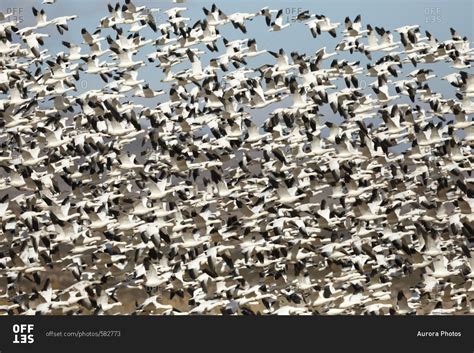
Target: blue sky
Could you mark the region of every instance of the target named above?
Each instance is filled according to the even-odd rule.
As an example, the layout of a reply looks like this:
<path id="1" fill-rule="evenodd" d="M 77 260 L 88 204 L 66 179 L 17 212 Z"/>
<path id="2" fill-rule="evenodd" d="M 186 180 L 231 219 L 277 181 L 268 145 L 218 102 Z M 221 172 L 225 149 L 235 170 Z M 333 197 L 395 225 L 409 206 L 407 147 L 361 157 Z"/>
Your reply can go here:
<path id="1" fill-rule="evenodd" d="M 256 12 L 265 6 L 275 9 L 283 9 L 286 21 L 292 19 L 299 11 L 308 10 L 312 13 L 327 15 L 332 21 L 341 23 L 336 39 L 325 33 L 314 40 L 307 26 L 301 23 L 295 23 L 281 32 L 269 32 L 262 17 L 258 17 L 247 23 L 248 34 L 244 34 L 229 24 L 219 27 L 221 35 L 229 40 L 248 38 L 256 38 L 260 50 L 265 49 L 275 51 L 283 47 L 287 54 L 296 51 L 312 56 L 320 47 L 326 47 L 331 53 L 342 37 L 339 33 L 343 28 L 343 23 L 346 16 L 352 18 L 361 13 L 363 26 L 370 24 L 392 30 L 400 26 L 419 24 L 423 33 L 427 29 L 440 40 L 450 39 L 449 27 L 453 27 L 464 36 L 473 39 L 473 1 L 469 0 L 448 1 L 444 0 L 414 1 L 410 0 L 392 1 L 377 1 L 373 0 L 357 1 L 308 1 L 302 0 L 282 1 L 278 0 L 270 1 L 247 0 L 231 1 L 201 1 L 189 0 L 182 4 L 175 4 L 170 0 L 165 1 L 159 0 L 144 1 L 136 0 L 135 4 L 165 10 L 175 6 L 186 7 L 185 16 L 191 18 L 190 25 L 204 17 L 202 6 L 209 8 L 215 2 L 225 13 L 240 12 Z M 87 0 L 76 1 L 70 0 L 58 0 L 54 5 L 43 5 L 40 0 L 2 0 L 0 12 L 13 12 L 15 16 L 21 16 L 23 21 L 20 27 L 34 24 L 31 7 L 44 8 L 49 18 L 67 15 L 79 15 L 78 19 L 70 23 L 70 30 L 60 37 L 54 26 L 42 29 L 38 32 L 50 34 L 45 46 L 52 54 L 68 50 L 60 44 L 63 40 L 82 44 L 80 29 L 84 27 L 93 32 L 99 24 L 100 19 L 108 14 L 107 7 L 109 1 Z M 440 80 L 441 76 L 457 71 L 444 62 L 424 66 L 434 69 L 438 77 L 429 81 L 431 88 L 447 97 L 453 97 L 456 90 L 445 81 Z M 151 64 L 139 69 L 138 79 L 147 79 L 153 89 L 168 88 L 159 82 L 162 76 L 161 70 Z M 98 78 L 82 73 L 78 86 L 80 94 L 84 89 L 97 89 L 103 87 L 103 82 Z M 265 63 L 274 63 L 275 59 L 267 53 L 248 60 L 250 67 L 257 67 Z M 357 53 L 350 55 L 346 53 L 340 53 L 337 58 L 352 61 L 360 61 L 364 68 L 368 61 L 363 54 Z M 253 112 L 255 119 L 259 121 L 264 120 L 270 111 L 288 103 L 284 101 L 257 112 Z M 152 46 L 147 46 L 136 55 L 135 60 L 146 60 L 146 56 L 156 49 Z M 151 100 L 133 99 L 138 103 L 153 107 L 157 102 L 165 100 L 166 95 Z M 147 28 L 140 32 L 145 38 L 154 38 L 158 35 Z M 202 55 L 201 60 L 205 66 L 216 53 Z M 411 64 L 405 64 L 402 77 L 414 69 Z M 157 21 L 163 21 L 167 16 L 161 11 L 156 15 Z M 374 61 L 386 53 L 376 53 L 372 56 Z M 103 36 L 114 33 L 112 29 L 103 30 Z M 361 84 L 367 84 L 375 80 L 371 77 Z M 219 39 L 218 48 L 223 49 L 223 42 Z M 188 63 L 173 70 L 187 68 Z M 399 35 L 394 32 L 395 39 L 399 41 Z M 343 81 L 339 83 L 340 89 L 344 87 Z M 332 58 L 323 65 L 330 65 Z M 84 46 L 83 53 L 87 53 L 88 49 Z M 364 81 L 365 77 L 359 76 L 360 81 Z M 402 98 L 402 102 L 410 102 L 406 99 Z M 207 51 L 201 44 L 200 49 Z M 108 45 L 104 40 L 103 45 Z"/>

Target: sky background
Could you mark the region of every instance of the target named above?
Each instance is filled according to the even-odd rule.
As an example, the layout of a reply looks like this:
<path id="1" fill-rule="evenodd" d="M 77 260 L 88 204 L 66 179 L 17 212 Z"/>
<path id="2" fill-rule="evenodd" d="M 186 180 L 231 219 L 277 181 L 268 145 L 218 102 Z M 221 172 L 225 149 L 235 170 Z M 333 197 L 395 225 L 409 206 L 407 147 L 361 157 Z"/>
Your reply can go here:
<path id="1" fill-rule="evenodd" d="M 262 15 L 246 22 L 248 33 L 244 34 L 229 23 L 219 27 L 220 34 L 229 40 L 256 38 L 259 50 L 265 49 L 275 51 L 283 47 L 288 55 L 293 51 L 313 55 L 320 47 L 326 47 L 328 52 L 333 52 L 337 44 L 343 38 L 341 32 L 344 27 L 344 20 L 347 15 L 352 19 L 360 13 L 363 27 L 369 24 L 391 30 L 401 26 L 420 24 L 422 33 L 427 30 L 440 40 L 450 39 L 449 27 L 454 27 L 461 35 L 473 40 L 473 0 L 385 1 L 366 0 L 362 1 L 307 1 L 303 0 L 277 1 L 240 0 L 236 1 L 201 1 L 189 0 L 184 3 L 176 4 L 171 1 L 153 0 L 149 1 L 137 0 L 133 3 L 138 6 L 144 5 L 150 8 L 158 8 L 162 11 L 154 15 L 158 23 L 165 21 L 167 17 L 163 11 L 176 6 L 188 8 L 182 15 L 190 18 L 189 25 L 204 17 L 202 6 L 210 8 L 214 2 L 227 14 L 235 12 L 257 12 L 266 5 L 272 9 L 283 9 L 285 22 L 292 22 L 291 26 L 279 32 L 269 32 Z M 35 21 L 31 10 L 32 6 L 45 9 L 48 19 L 68 15 L 78 15 L 77 19 L 69 23 L 69 31 L 60 36 L 54 26 L 41 29 L 37 32 L 51 34 L 51 38 L 46 38 L 44 47 L 52 54 L 67 50 L 60 42 L 64 40 L 78 44 L 83 42 L 80 31 L 84 26 L 91 33 L 99 27 L 100 19 L 108 15 L 107 4 L 116 2 L 95 0 L 59 0 L 53 5 L 42 4 L 40 0 L 1 0 L 0 11 L 12 13 L 23 21 L 19 27 L 34 25 Z M 317 38 L 313 38 L 307 26 L 302 23 L 295 22 L 291 19 L 303 10 L 329 17 L 332 22 L 340 22 L 337 38 L 332 38 L 327 32 Z M 135 61 L 144 60 L 147 65 L 139 69 L 138 79 L 145 79 L 153 89 L 169 89 L 169 84 L 163 85 L 160 80 L 163 76 L 161 70 L 146 61 L 146 56 L 156 50 L 155 46 L 149 45 L 140 50 L 134 58 Z M 453 98 L 457 90 L 440 78 L 450 73 L 458 71 L 445 62 L 435 64 L 419 65 L 418 68 L 428 67 L 434 70 L 438 77 L 429 81 L 431 89 L 442 93 L 445 98 Z M 101 89 L 104 84 L 100 78 L 83 73 L 77 85 L 79 94 L 90 89 Z M 253 118 L 259 122 L 265 120 L 270 112 L 276 108 L 291 104 L 289 98 L 257 111 L 252 111 Z M 196 47 L 206 52 L 200 57 L 203 65 L 207 65 L 210 59 L 223 53 L 224 46 L 221 38 L 217 43 L 219 53 L 209 53 L 203 44 Z M 272 65 L 276 60 L 269 54 L 264 54 L 247 60 L 250 68 L 267 63 Z M 350 56 L 348 52 L 340 52 L 337 58 L 352 61 L 360 61 L 363 67 L 369 62 L 363 54 L 357 52 Z M 158 103 L 167 99 L 166 95 L 153 99 L 133 98 L 135 103 L 153 107 Z M 139 32 L 147 39 L 153 39 L 160 35 L 147 27 Z M 407 74 L 415 69 L 411 64 L 405 64 L 399 79 L 404 79 Z M 359 76 L 361 86 L 368 85 L 377 78 Z M 189 68 L 191 63 L 186 63 L 173 67 L 172 72 Z M 109 34 L 116 35 L 112 29 L 104 29 L 101 36 L 105 37 Z M 373 62 L 387 53 L 373 53 Z M 341 80 L 336 82 L 339 89 L 344 88 L 346 84 Z M 402 97 L 399 102 L 410 103 L 409 98 Z M 332 115 L 327 107 L 321 112 L 326 115 Z M 324 63 L 322 67 L 328 67 L 334 57 Z M 83 45 L 82 53 L 89 53 L 87 46 Z M 400 41 L 399 33 L 394 33 L 395 40 Z M 99 59 L 111 61 L 105 55 Z M 102 47 L 107 47 L 107 42 L 103 40 Z M 392 86 L 390 94 L 396 94 Z M 372 90 L 367 88 L 366 92 L 373 94 Z M 130 25 L 121 25 L 126 29 Z M 365 37 L 362 42 L 368 42 Z"/>

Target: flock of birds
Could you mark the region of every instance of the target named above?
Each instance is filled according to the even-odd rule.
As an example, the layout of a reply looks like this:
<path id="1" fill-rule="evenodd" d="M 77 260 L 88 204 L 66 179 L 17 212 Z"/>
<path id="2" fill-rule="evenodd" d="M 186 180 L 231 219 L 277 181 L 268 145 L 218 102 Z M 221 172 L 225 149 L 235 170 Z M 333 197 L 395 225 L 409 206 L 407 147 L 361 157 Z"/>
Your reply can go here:
<path id="1" fill-rule="evenodd" d="M 47 49 L 50 38 L 41 29 L 56 26 L 60 37 L 77 18 L 73 15 L 49 19 L 44 9 L 32 8 L 37 24 L 22 28 L 8 14 L 0 13 L 0 221 L 0 312 L 7 314 L 284 314 L 473 314 L 474 286 L 473 243 L 474 239 L 472 155 L 474 78 L 469 69 L 474 58 L 469 40 L 451 28 L 450 38 L 443 41 L 413 25 L 390 30 L 362 23 L 361 15 L 338 24 L 325 16 L 302 11 L 293 23 L 285 23 L 282 12 L 264 8 L 256 13 L 225 13 L 215 5 L 203 9 L 204 17 L 193 24 L 182 6 L 164 11 L 166 22 L 155 21 L 159 9 L 144 8 L 129 1 L 110 5 L 96 30 L 81 29 L 83 43 L 61 42 L 67 50 L 54 54 Z M 339 38 L 333 53 L 323 47 L 314 54 L 266 50 L 247 34 L 249 20 L 274 33 L 290 26 L 306 26 L 309 41 L 325 36 Z M 151 65 L 163 76 L 160 91 L 152 88 L 154 81 L 140 75 L 140 68 Z M 103 80 L 102 88 L 79 91 L 78 80 L 91 76 Z M 449 97 L 431 89 L 436 78 L 449 82 L 453 94 Z M 227 40 L 219 31 L 227 26 L 247 39 Z M 134 55 L 150 45 L 155 50 L 144 61 L 135 60 Z M 255 114 L 277 102 L 259 125 Z M 451 67 L 452 73 L 440 78 L 432 67 Z M 253 57 L 265 58 L 267 64 L 251 67 Z M 157 104 L 137 104 L 155 98 Z M 356 60 L 338 59 L 341 53 Z M 144 30 L 155 34 L 145 39 Z M 371 81 L 364 88 L 360 79 Z M 402 68 L 412 71 L 402 77 Z M 207 64 L 202 56 L 212 55 Z"/>

